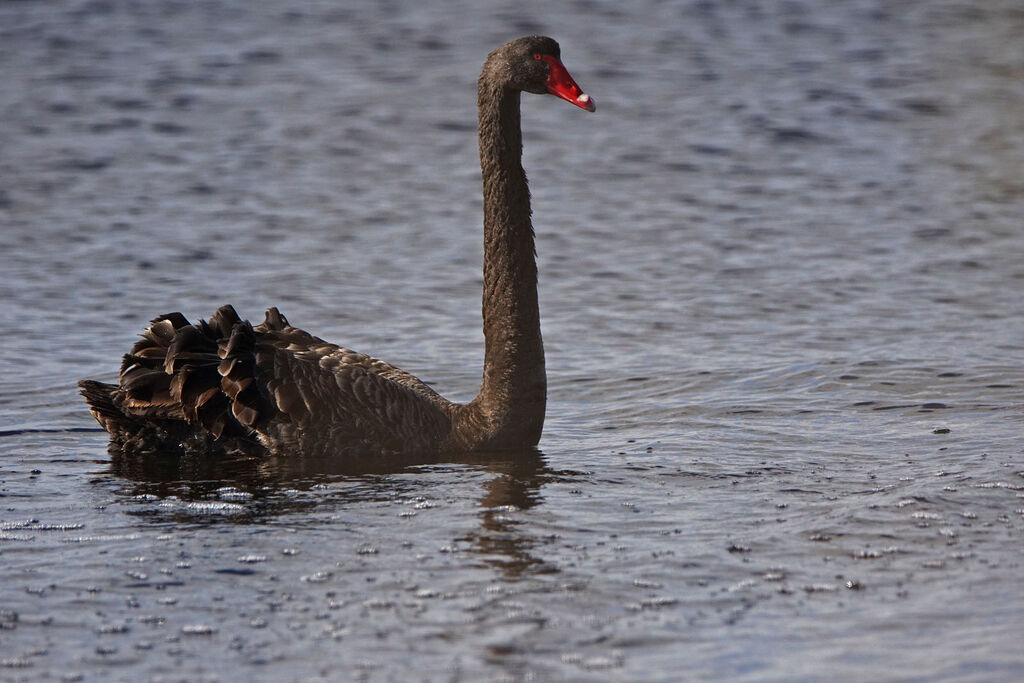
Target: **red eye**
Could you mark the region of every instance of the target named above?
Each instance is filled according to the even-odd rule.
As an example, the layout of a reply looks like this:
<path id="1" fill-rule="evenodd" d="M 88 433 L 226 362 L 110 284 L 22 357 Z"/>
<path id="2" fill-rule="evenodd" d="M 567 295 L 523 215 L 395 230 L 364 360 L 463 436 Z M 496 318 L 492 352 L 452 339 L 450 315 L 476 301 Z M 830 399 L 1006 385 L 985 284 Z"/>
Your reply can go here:
<path id="1" fill-rule="evenodd" d="M 536 53 L 533 56 L 534 59 L 538 61 L 541 61 L 543 58 L 542 54 Z"/>

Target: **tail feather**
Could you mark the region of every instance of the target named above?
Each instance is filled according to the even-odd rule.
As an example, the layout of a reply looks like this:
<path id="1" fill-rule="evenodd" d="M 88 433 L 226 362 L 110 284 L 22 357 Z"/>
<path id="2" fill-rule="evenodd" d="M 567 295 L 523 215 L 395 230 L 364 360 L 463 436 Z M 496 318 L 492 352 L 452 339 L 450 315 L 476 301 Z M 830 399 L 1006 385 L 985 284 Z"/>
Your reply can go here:
<path id="1" fill-rule="evenodd" d="M 83 380 L 78 383 L 81 394 L 89 405 L 90 411 L 105 430 L 113 434 L 118 424 L 127 419 L 126 415 L 114 404 L 114 396 L 118 390 L 118 386 L 91 380 Z"/>
<path id="2" fill-rule="evenodd" d="M 170 391 L 170 387 L 172 379 L 161 370 L 135 366 L 121 375 L 121 388 L 130 399 L 134 401 L 164 405 L 171 405 L 175 402 Z"/>
<path id="3" fill-rule="evenodd" d="M 169 322 L 174 330 L 190 326 L 189 322 L 185 316 L 179 312 L 174 312 L 161 315 L 151 321 L 152 325 L 165 321 Z"/>
<path id="4" fill-rule="evenodd" d="M 242 320 L 231 306 L 223 306 L 212 316 L 193 325 L 180 313 L 165 314 L 154 319 L 123 359 L 119 386 L 84 379 L 79 385 L 94 417 L 113 436 L 133 436 L 152 419 L 178 421 L 181 427 L 163 431 L 178 435 L 188 424 L 196 435 L 207 433 L 215 439 L 251 436 L 254 430 L 278 410 L 260 381 L 257 354 L 259 339 L 251 324 Z M 264 324 L 282 330 L 288 322 L 273 308 Z"/>
<path id="5" fill-rule="evenodd" d="M 214 367 L 207 365 L 182 365 L 171 379 L 170 396 L 181 405 L 190 421 L 195 423 L 198 419 L 196 410 L 199 404 L 208 400 L 207 392 L 214 390 L 219 390 L 219 378 Z"/>
<path id="6" fill-rule="evenodd" d="M 261 325 L 269 331 L 280 331 L 289 326 L 288 322 L 284 315 L 275 307 L 271 307 L 266 313 L 264 323 Z"/>
<path id="7" fill-rule="evenodd" d="M 143 338 L 166 346 L 174 337 L 177 331 L 189 326 L 186 319 L 179 313 L 174 313 L 167 316 L 158 317 L 151 322 L 150 327 L 142 334 Z M 181 320 L 185 322 L 185 326 L 180 324 Z"/>
<path id="8" fill-rule="evenodd" d="M 218 309 L 210 319 L 207 326 L 216 331 L 218 339 L 225 339 L 230 336 L 236 325 L 243 323 L 234 308 L 230 305 L 225 305 Z"/>
<path id="9" fill-rule="evenodd" d="M 167 374 L 175 374 L 183 367 L 201 364 L 208 364 L 217 360 L 218 338 L 205 334 L 197 325 L 179 329 L 166 349 L 165 356 L 164 369 Z"/>
<path id="10" fill-rule="evenodd" d="M 223 359 L 218 366 L 218 373 L 221 377 L 220 385 L 224 393 L 232 401 L 232 414 L 239 423 L 249 428 L 255 428 L 259 422 L 273 414 L 276 409 L 265 389 L 261 391 L 261 383 L 257 381 L 258 371 L 256 355 L 258 343 L 256 334 L 249 322 L 240 322 L 235 324 L 226 343 L 221 346 L 219 355 Z"/>

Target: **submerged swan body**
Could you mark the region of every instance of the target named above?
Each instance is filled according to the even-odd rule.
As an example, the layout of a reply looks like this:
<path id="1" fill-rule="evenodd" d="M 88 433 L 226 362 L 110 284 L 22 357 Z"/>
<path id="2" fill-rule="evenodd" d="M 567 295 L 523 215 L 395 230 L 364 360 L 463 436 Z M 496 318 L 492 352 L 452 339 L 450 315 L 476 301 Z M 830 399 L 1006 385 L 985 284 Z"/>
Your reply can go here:
<path id="1" fill-rule="evenodd" d="M 485 355 L 482 385 L 478 396 L 466 405 L 449 402 L 411 374 L 387 363 L 329 343 L 293 326 L 273 307 L 259 326 L 240 319 L 231 306 L 223 306 L 207 321 L 191 324 L 178 312 L 157 317 L 123 360 L 118 385 L 86 380 L 78 383 L 94 417 L 110 434 L 112 447 L 126 453 L 168 450 L 219 451 L 252 450 L 278 455 L 331 456 L 352 454 L 458 452 L 532 447 L 540 440 L 546 401 L 546 381 L 537 296 L 537 274 L 528 185 L 521 163 L 520 92 L 553 94 L 591 112 L 594 101 L 581 91 L 561 63 L 559 45 L 550 38 L 535 36 L 514 40 L 489 54 L 478 82 L 479 139 L 484 201 L 484 272 L 483 311 Z"/>

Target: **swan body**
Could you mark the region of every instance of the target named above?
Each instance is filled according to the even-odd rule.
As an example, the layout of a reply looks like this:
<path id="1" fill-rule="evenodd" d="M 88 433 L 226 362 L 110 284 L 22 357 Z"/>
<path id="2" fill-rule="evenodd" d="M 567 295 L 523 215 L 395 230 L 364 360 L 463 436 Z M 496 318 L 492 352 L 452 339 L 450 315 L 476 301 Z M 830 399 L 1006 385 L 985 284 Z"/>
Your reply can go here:
<path id="1" fill-rule="evenodd" d="M 111 448 L 128 454 L 156 451 L 254 451 L 276 455 L 343 456 L 382 453 L 431 453 L 535 447 L 541 437 L 546 401 L 546 381 L 537 296 L 537 274 L 528 185 L 521 163 L 520 92 L 551 93 L 591 112 L 595 102 L 581 91 L 561 63 L 559 45 L 549 37 L 533 36 L 514 40 L 489 54 L 478 82 L 479 139 L 484 201 L 484 273 L 483 308 L 485 352 L 482 386 L 477 398 L 466 404 L 452 403 L 410 374 L 390 364 L 325 341 L 291 325 L 275 307 L 268 310 L 264 321 L 256 326 L 240 318 L 231 306 L 220 307 L 210 319 L 191 324 L 180 312 L 157 316 L 123 360 L 117 385 L 85 379 L 78 384 L 96 420 L 111 435 Z"/>

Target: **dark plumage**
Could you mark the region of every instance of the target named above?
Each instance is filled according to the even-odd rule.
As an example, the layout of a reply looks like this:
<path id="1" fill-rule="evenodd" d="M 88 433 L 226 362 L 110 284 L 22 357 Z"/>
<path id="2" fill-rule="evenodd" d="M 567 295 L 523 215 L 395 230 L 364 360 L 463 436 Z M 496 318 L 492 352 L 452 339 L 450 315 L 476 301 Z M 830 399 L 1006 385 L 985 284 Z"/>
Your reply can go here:
<path id="1" fill-rule="evenodd" d="M 539 441 L 545 411 L 546 385 L 537 296 L 537 277 L 528 185 L 521 165 L 520 92 L 549 92 L 593 112 L 593 101 L 580 91 L 559 61 L 559 47 L 552 39 L 537 36 L 518 39 L 489 54 L 478 84 L 480 158 L 483 176 L 485 249 L 483 309 L 486 352 L 480 395 L 468 404 L 453 404 L 408 373 L 383 361 L 331 344 L 294 327 L 273 307 L 257 327 L 241 319 L 230 305 L 222 307 L 209 319 L 191 325 L 179 312 L 156 317 L 123 360 L 118 386 L 84 379 L 79 385 L 94 417 L 111 436 L 112 445 L 125 454 L 163 450 L 267 452 L 284 455 L 325 456 L 390 453 L 428 453 L 530 447 Z"/>

